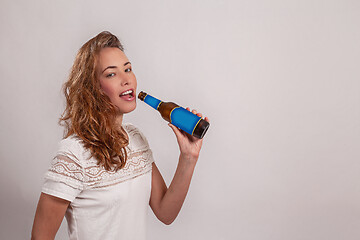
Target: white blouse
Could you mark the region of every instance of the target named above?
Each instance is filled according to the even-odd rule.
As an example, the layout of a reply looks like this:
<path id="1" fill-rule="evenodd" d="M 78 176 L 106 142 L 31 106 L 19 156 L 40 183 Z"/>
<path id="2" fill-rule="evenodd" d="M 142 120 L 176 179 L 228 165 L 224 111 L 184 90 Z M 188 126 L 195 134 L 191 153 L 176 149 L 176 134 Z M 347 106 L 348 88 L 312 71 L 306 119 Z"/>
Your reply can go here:
<path id="1" fill-rule="evenodd" d="M 128 158 L 125 167 L 117 171 L 108 171 L 97 165 L 97 160 L 92 157 L 89 150 L 85 149 L 80 140 L 73 135 L 60 141 L 58 150 L 49 169 L 46 173 L 42 192 L 71 202 L 65 214 L 68 224 L 68 231 L 70 240 L 111 240 L 115 239 L 134 240 L 146 239 L 146 222 L 151 190 L 151 174 L 153 158 L 151 150 L 145 136 L 133 124 L 127 123 L 122 125 L 129 137 L 129 144 L 126 148 Z"/>

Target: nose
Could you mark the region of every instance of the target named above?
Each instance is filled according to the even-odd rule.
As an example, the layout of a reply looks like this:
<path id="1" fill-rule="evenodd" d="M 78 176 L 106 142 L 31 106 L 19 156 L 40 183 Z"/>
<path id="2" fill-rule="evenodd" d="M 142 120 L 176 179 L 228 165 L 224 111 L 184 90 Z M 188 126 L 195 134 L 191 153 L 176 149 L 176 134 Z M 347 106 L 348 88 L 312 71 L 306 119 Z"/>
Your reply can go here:
<path id="1" fill-rule="evenodd" d="M 130 84 L 131 82 L 131 77 L 126 75 L 124 75 L 121 79 L 121 86 L 125 86 Z"/>

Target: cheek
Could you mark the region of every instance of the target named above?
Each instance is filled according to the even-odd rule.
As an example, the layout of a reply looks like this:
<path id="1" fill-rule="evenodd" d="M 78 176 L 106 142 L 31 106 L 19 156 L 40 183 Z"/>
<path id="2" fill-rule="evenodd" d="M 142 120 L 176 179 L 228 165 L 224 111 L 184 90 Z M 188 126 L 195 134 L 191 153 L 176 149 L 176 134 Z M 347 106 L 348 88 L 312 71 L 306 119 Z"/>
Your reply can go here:
<path id="1" fill-rule="evenodd" d="M 110 97 L 114 94 L 114 88 L 110 85 L 112 84 L 102 83 L 100 84 L 102 91 L 103 89 L 104 93 Z"/>
<path id="2" fill-rule="evenodd" d="M 134 78 L 133 83 L 136 90 L 137 87 L 137 80 L 134 74 Z"/>

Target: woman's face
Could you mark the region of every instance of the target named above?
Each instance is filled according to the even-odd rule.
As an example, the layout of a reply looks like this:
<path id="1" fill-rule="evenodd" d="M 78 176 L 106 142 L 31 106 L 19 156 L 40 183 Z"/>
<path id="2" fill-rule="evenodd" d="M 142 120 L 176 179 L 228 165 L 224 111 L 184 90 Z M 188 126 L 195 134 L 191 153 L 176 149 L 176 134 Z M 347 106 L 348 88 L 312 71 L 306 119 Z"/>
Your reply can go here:
<path id="1" fill-rule="evenodd" d="M 113 104 L 118 108 L 120 114 L 128 113 L 132 111 L 136 108 L 136 93 L 137 83 L 136 78 L 132 70 L 131 64 L 125 54 L 120 49 L 112 47 L 108 47 L 102 49 L 99 54 L 98 59 L 97 65 L 97 69 L 96 69 L 101 88 L 110 99 Z"/>

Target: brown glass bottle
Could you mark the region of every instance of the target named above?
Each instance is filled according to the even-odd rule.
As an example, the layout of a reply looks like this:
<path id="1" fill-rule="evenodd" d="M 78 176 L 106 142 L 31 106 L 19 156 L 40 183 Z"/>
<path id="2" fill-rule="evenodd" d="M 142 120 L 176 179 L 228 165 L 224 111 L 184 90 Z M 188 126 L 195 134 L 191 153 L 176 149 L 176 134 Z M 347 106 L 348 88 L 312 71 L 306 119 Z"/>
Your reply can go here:
<path id="1" fill-rule="evenodd" d="M 185 109 L 175 103 L 171 102 L 163 102 L 156 98 L 142 91 L 138 94 L 138 98 L 146 103 L 150 106 L 159 111 L 162 117 L 167 121 L 171 123 L 175 126 L 192 135 L 200 139 L 203 138 L 208 129 L 210 124 L 206 121 L 200 117 Z"/>

